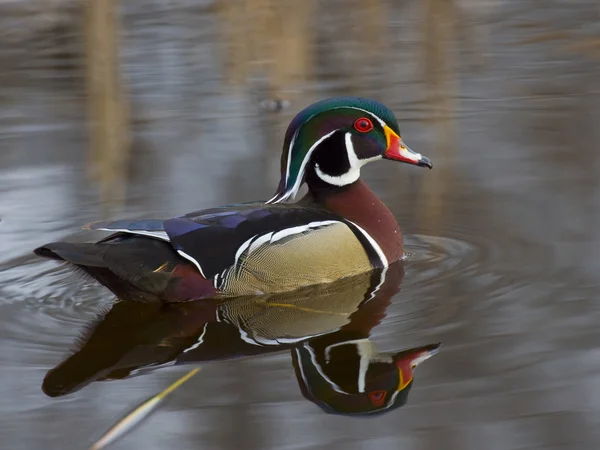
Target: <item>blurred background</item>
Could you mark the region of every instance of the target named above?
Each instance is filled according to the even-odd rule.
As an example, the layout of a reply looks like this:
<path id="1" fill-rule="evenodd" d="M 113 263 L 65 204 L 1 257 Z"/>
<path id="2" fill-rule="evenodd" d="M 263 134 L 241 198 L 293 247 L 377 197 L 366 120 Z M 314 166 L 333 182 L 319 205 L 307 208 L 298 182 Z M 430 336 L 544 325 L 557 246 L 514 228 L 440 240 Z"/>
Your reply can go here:
<path id="1" fill-rule="evenodd" d="M 72 277 L 67 270 L 31 256 L 32 248 L 54 240 L 78 237 L 78 227 L 92 220 L 111 217 L 170 216 L 215 205 L 269 198 L 277 186 L 283 133 L 292 117 L 308 104 L 326 97 L 349 94 L 381 100 L 396 113 L 406 144 L 434 161 L 432 172 L 383 162 L 363 168 L 364 179 L 390 207 L 407 235 L 407 250 L 412 252 L 402 290 L 373 336 L 383 350 L 443 341 L 442 353 L 420 368 L 407 407 L 368 421 L 327 415 L 301 397 L 286 353 L 208 366 L 145 425 L 113 448 L 391 449 L 420 450 L 598 449 L 600 445 L 599 301 L 600 287 L 600 6 L 596 0 L 107 0 L 0 0 L 0 449 L 84 448 L 122 412 L 165 386 L 183 370 L 174 368 L 123 381 L 96 383 L 71 396 L 50 400 L 39 390 L 44 374 L 67 354 L 82 327 L 113 302 L 104 289 Z"/>

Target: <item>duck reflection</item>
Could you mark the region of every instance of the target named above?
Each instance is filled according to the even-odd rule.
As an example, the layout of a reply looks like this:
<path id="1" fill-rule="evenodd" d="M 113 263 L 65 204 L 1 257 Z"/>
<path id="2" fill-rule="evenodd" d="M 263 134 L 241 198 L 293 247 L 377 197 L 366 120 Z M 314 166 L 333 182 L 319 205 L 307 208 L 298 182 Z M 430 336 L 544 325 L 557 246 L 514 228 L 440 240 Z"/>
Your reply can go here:
<path id="1" fill-rule="evenodd" d="M 440 343 L 394 353 L 379 352 L 369 337 L 373 328 L 381 322 L 394 295 L 399 291 L 404 272 L 402 263 L 397 263 L 382 271 L 376 271 L 322 286 L 314 286 L 289 293 L 173 304 L 146 304 L 123 301 L 116 303 L 85 330 L 76 344 L 75 352 L 46 375 L 41 389 L 50 397 L 70 394 L 94 381 L 120 379 L 142 374 L 160 367 L 252 356 L 285 350 L 290 350 L 297 379 L 303 395 L 329 413 L 352 415 L 384 412 L 404 405 L 413 381 L 413 369 L 438 351 Z"/>

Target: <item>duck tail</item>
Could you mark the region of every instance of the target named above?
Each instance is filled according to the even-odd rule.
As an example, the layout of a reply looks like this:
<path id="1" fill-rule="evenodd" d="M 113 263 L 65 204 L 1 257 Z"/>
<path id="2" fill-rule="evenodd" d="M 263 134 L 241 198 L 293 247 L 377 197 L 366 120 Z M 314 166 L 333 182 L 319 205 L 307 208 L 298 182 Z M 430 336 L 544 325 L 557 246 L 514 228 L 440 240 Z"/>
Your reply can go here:
<path id="1" fill-rule="evenodd" d="M 140 286 L 127 277 L 127 271 L 120 271 L 111 266 L 109 257 L 107 261 L 107 251 L 113 246 L 96 243 L 74 243 L 58 242 L 44 245 L 34 250 L 36 255 L 46 258 L 68 263 L 70 268 L 76 273 L 82 275 L 86 278 L 91 277 L 107 288 L 121 299 L 131 299 L 146 302 L 157 302 L 156 292 L 146 292 L 145 295 L 140 295 Z"/>
<path id="2" fill-rule="evenodd" d="M 34 252 L 38 256 L 60 261 L 65 261 L 78 266 L 91 267 L 99 267 L 106 268 L 107 266 L 104 260 L 104 247 L 96 244 L 84 243 L 72 243 L 58 242 L 44 245 L 35 249 Z"/>
<path id="3" fill-rule="evenodd" d="M 121 299 L 126 299 L 144 302 L 176 302 L 205 297 L 215 294 L 215 289 L 212 280 L 205 279 L 192 264 L 180 257 L 173 249 L 169 243 L 152 238 L 132 236 L 117 239 L 95 243 L 73 243 L 59 242 L 47 244 L 34 250 L 35 255 L 64 262 L 78 273 L 90 276 L 106 287 Z"/>

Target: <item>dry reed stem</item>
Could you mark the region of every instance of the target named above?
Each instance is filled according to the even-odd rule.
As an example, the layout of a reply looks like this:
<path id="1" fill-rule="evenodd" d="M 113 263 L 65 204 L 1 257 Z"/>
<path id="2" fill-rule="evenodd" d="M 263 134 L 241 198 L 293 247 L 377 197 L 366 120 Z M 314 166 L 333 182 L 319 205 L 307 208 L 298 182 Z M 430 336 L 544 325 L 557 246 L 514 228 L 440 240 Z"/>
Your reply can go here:
<path id="1" fill-rule="evenodd" d="M 435 135 L 435 155 L 450 157 L 449 152 L 453 152 L 457 148 L 456 124 L 454 113 L 457 107 L 458 87 L 455 70 L 451 57 L 452 51 L 452 45 L 456 40 L 456 13 L 454 3 L 450 0 L 427 0 L 422 3 L 424 8 L 423 47 L 423 77 L 426 81 L 429 95 L 427 101 L 431 107 L 441 112 L 441 117 L 432 118 L 431 122 Z M 447 177 L 451 175 L 446 171 L 440 171 L 435 176 L 427 177 L 422 187 L 424 202 L 420 203 L 422 207 L 419 216 L 426 226 L 435 233 L 439 229 L 443 215 L 442 193 L 447 183 Z"/>
<path id="2" fill-rule="evenodd" d="M 107 201 L 124 198 L 127 165 L 130 146 L 129 125 L 129 108 L 119 71 L 120 65 L 118 50 L 119 27 L 116 12 L 117 0 L 91 1 L 84 4 L 85 37 L 86 83 L 88 104 L 89 142 L 90 155 L 89 160 L 89 175 L 100 182 L 101 200 Z"/>
<path id="3" fill-rule="evenodd" d="M 316 6 L 315 0 L 304 0 L 300 2 L 293 0 L 236 0 L 229 2 L 220 2 L 218 11 L 222 34 L 225 79 L 229 85 L 237 87 L 245 85 L 251 77 L 260 76 L 266 79 L 269 86 L 271 95 L 276 96 L 284 89 L 294 83 L 306 81 L 310 77 L 309 70 L 312 66 L 313 42 L 314 36 L 313 23 Z"/>

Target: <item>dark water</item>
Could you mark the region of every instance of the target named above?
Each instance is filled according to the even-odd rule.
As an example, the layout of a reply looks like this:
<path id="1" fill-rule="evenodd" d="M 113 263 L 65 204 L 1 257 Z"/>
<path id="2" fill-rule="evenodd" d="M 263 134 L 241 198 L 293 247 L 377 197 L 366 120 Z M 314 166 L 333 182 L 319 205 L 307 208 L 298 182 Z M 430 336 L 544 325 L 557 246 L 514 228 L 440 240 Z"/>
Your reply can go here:
<path id="1" fill-rule="evenodd" d="M 203 370 L 174 394 L 164 407 L 113 448 L 196 448 L 493 449 L 597 449 L 600 445 L 599 275 L 600 271 L 600 91 L 599 10 L 596 2 L 548 2 L 542 10 L 535 1 L 498 2 L 474 10 L 465 2 L 466 19 L 456 46 L 446 47 L 448 68 L 433 67 L 429 73 L 443 74 L 444 90 L 423 80 L 420 40 L 424 12 L 416 6 L 391 7 L 383 52 L 353 51 L 362 36 L 343 33 L 356 18 L 336 13 L 334 1 L 317 19 L 314 57 L 306 81 L 286 81 L 277 92 L 292 102 L 282 113 L 262 112 L 259 102 L 267 95 L 262 78 L 252 78 L 249 86 L 228 87 L 223 80 L 220 26 L 213 10 L 196 11 L 195 21 L 181 7 L 173 14 L 161 14 L 161 1 L 142 11 L 127 5 L 124 62 L 134 109 L 134 151 L 124 206 L 112 210 L 112 216 L 173 215 L 209 206 L 270 197 L 278 179 L 278 157 L 284 129 L 297 110 L 325 96 L 349 93 L 380 99 L 396 112 L 407 144 L 435 162 L 432 172 L 381 162 L 363 168 L 364 178 L 391 208 L 405 232 L 407 249 L 414 255 L 407 261 L 400 292 L 391 297 L 386 316 L 369 336 L 381 351 L 391 353 L 441 341 L 442 351 L 418 368 L 406 406 L 368 420 L 327 414 L 302 396 L 288 350 L 242 359 L 201 364 Z M 35 65 L 47 44 L 42 37 L 21 43 L 25 53 L 13 51 L 15 31 L 0 44 L 0 314 L 0 447 L 10 449 L 85 448 L 125 411 L 182 376 L 189 367 L 170 366 L 124 380 L 95 382 L 72 394 L 51 399 L 40 389 L 46 373 L 70 354 L 83 328 L 114 303 L 108 292 L 30 254 L 37 245 L 63 238 L 88 239 L 76 233 L 79 226 L 109 213 L 87 178 L 83 96 L 76 69 L 39 70 Z"/>

